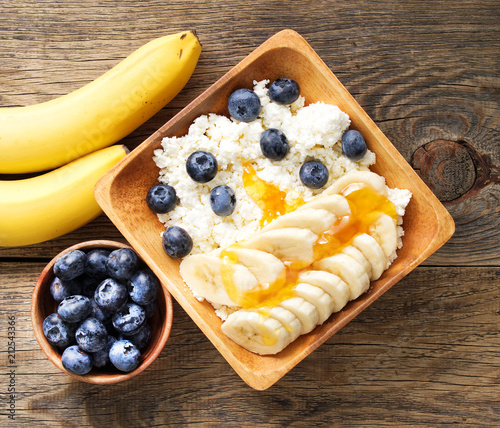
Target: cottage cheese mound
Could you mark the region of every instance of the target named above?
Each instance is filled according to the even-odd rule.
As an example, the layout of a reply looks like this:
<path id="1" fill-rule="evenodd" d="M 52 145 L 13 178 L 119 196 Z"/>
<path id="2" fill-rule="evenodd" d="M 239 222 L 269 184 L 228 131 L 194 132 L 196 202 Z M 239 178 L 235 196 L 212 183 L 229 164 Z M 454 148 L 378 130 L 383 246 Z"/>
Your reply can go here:
<path id="1" fill-rule="evenodd" d="M 397 216 L 397 226 L 398 242 L 397 251 L 403 246 L 402 240 L 402 236 L 404 236 L 404 230 L 402 226 L 403 221 L 403 217 L 405 213 L 407 205 L 408 205 L 413 194 L 408 190 L 406 189 L 390 188 L 388 186 L 387 191 L 388 195 L 387 196 L 390 201 L 394 204 L 396 210 Z M 387 269 L 397 257 L 396 250 L 389 258 L 387 267 Z"/>
<path id="2" fill-rule="evenodd" d="M 166 225 L 174 225 L 184 228 L 192 237 L 194 245 L 192 254 L 209 252 L 216 249 L 226 247 L 249 238 L 260 229 L 261 210 L 246 193 L 242 183 L 243 163 L 249 163 L 254 167 L 259 178 L 275 185 L 287 193 L 287 198 L 295 199 L 300 195 L 306 203 L 323 190 L 310 190 L 302 184 L 299 177 L 299 169 L 305 161 L 316 159 L 324 163 L 329 170 L 329 180 L 325 187 L 346 173 L 353 170 L 366 170 L 375 163 L 375 153 L 368 151 L 362 160 L 353 162 L 341 153 L 341 136 L 350 126 L 350 118 L 336 106 L 318 102 L 305 106 L 305 99 L 301 96 L 292 104 L 285 107 L 270 100 L 267 90 L 269 79 L 258 82 L 254 81 L 254 90 L 260 98 L 262 108 L 259 117 L 250 123 L 241 122 L 224 116 L 213 114 L 203 115 L 194 120 L 187 134 L 181 137 L 169 137 L 162 140 L 162 148 L 155 150 L 153 159 L 160 170 L 159 181 L 174 186 L 180 202 L 176 208 L 167 214 L 158 214 L 160 221 Z M 216 158 L 220 169 L 214 179 L 204 184 L 194 182 L 187 174 L 185 166 L 188 155 L 197 150 L 210 151 Z M 290 145 L 290 151 L 283 161 L 272 161 L 262 155 L 259 142 L 262 132 L 269 127 L 280 129 L 286 135 Z M 234 190 L 237 200 L 235 211 L 230 216 L 220 217 L 212 211 L 209 199 L 211 189 L 222 184 L 228 185 Z"/>

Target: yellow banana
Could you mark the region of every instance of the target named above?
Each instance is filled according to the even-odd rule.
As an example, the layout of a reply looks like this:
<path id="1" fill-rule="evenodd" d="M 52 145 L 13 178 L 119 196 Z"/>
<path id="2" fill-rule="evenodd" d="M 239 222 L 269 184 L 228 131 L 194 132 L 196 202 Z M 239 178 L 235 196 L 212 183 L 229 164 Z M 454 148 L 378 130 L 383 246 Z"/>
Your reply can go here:
<path id="1" fill-rule="evenodd" d="M 43 103 L 24 107 L 0 107 L 0 174 L 12 174 L 45 171 L 65 164 L 83 155 L 115 143 L 144 123 L 170 101 L 184 86 L 192 75 L 201 51 L 201 46 L 194 32 L 187 31 L 153 40 L 140 48 L 96 80 L 71 93 Z"/>
<path id="2" fill-rule="evenodd" d="M 94 197 L 94 186 L 99 178 L 128 153 L 127 147 L 121 145 L 114 145 L 91 153 L 48 173 L 31 178 L 19 180 L 8 180 L 0 181 L 0 246 L 19 246 L 37 243 L 52 239 L 72 231 L 84 225 L 96 217 L 102 212 Z"/>

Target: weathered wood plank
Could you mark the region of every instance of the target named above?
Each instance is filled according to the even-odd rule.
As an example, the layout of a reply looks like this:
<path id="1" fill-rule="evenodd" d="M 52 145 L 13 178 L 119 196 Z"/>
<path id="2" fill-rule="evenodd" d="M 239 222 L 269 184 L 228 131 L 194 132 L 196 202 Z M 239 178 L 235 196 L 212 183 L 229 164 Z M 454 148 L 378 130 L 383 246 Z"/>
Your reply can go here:
<path id="1" fill-rule="evenodd" d="M 382 4 L 362 1 L 348 3 L 295 1 L 293 6 L 282 7 L 279 2 L 252 1 L 235 6 L 232 2 L 199 1 L 187 13 L 185 3 L 175 1 L 160 5 L 156 2 L 108 1 L 105 6 L 90 2 L 84 9 L 79 3 L 70 0 L 54 4 L 50 2 L 0 4 L 3 25 L 0 34 L 0 106 L 25 105 L 45 101 L 78 88 L 106 71 L 136 48 L 154 37 L 189 28 L 196 29 L 205 48 L 192 79 L 174 101 L 123 141 L 132 149 L 268 37 L 283 28 L 294 28 L 303 35 L 401 152 L 410 163 L 419 147 L 439 139 L 467 144 L 487 165 L 482 167 L 483 176 L 464 196 L 446 203 L 457 224 L 456 234 L 444 248 L 428 260 L 429 265 L 498 265 L 500 260 L 499 203 L 500 136 L 499 55 L 500 40 L 498 3 L 494 1 L 443 2 L 427 7 L 420 2 L 389 1 Z M 104 231 L 112 238 L 120 236 L 111 224 L 100 219 L 90 226 L 54 242 L 33 246 L 28 249 L 0 249 L 0 257 L 15 257 L 28 254 L 37 257 L 55 253 L 69 242 L 79 242 Z M 460 171 L 450 171 L 451 176 L 460 177 Z M 461 186 L 460 182 L 451 182 L 450 186 Z"/>
<path id="2" fill-rule="evenodd" d="M 33 336 L 29 316 L 30 294 L 42 263 L 0 263 L 0 312 L 3 371 L 8 374 L 6 338 L 7 317 L 12 314 L 16 320 L 16 425 L 29 422 L 41 426 L 176 426 L 180 425 L 265 426 L 313 426 L 327 423 L 331 426 L 376 425 L 428 425 L 457 423 L 462 426 L 494 425 L 499 420 L 498 383 L 500 379 L 500 335 L 498 331 L 498 315 L 500 311 L 500 268 L 418 268 L 267 391 L 258 392 L 245 385 L 180 307 L 176 303 L 172 334 L 166 347 L 158 359 L 146 372 L 127 382 L 111 386 L 97 386 L 77 382 L 62 374 L 44 357 Z M 2 393 L 6 392 L 7 385 L 4 379 Z"/>
<path id="3" fill-rule="evenodd" d="M 0 351 L 3 364 L 2 396 L 7 398 L 7 316 L 16 316 L 16 355 L 20 363 L 16 378 L 16 421 L 7 421 L 7 406 L 0 407 L 1 426 L 20 426 L 24 421 L 37 426 L 315 426 L 369 426 L 498 425 L 500 414 L 498 400 L 500 373 L 498 324 L 500 275 L 500 186 L 499 182 L 500 154 L 500 8 L 497 0 L 480 0 L 428 2 L 391 0 L 384 2 L 355 1 L 339 3 L 328 0 L 283 2 L 255 0 L 241 3 L 207 0 L 194 3 L 178 1 L 130 0 L 95 2 L 20 0 L 0 3 L 0 106 L 16 106 L 42 102 L 76 89 L 102 74 L 140 45 L 157 36 L 195 28 L 205 48 L 189 85 L 167 107 L 123 141 L 131 150 L 273 33 L 288 27 L 301 33 L 410 163 L 419 149 L 439 139 L 464 146 L 474 166 L 475 183 L 460 196 L 445 203 L 457 223 L 455 236 L 422 267 L 417 269 L 268 391 L 254 392 L 242 382 L 179 306 L 175 305 L 174 327 L 167 348 L 149 370 L 126 384 L 102 387 L 72 382 L 45 359 L 33 337 L 29 319 L 30 291 L 44 263 L 33 263 L 31 257 L 46 260 L 73 243 L 96 238 L 124 240 L 111 222 L 102 216 L 81 229 L 59 239 L 23 248 L 0 248 Z M 444 157 L 450 185 L 443 194 L 460 194 L 463 163 Z"/>

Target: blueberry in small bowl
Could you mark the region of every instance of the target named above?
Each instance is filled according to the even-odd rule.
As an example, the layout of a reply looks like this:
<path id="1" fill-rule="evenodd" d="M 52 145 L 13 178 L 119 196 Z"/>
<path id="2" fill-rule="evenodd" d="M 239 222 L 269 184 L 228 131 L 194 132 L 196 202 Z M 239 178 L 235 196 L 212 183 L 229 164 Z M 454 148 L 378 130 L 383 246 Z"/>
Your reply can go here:
<path id="1" fill-rule="evenodd" d="M 53 298 L 56 302 L 60 302 L 67 297 L 78 294 L 82 293 L 83 286 L 80 281 L 76 279 L 72 280 L 62 280 L 56 276 L 52 278 L 50 285 L 50 292 Z"/>
<path id="2" fill-rule="evenodd" d="M 61 349 L 66 347 L 73 343 L 75 339 L 75 326 L 70 323 L 65 322 L 57 313 L 52 313 L 43 320 L 42 326 L 42 330 L 48 342 L 52 345 Z"/>
<path id="3" fill-rule="evenodd" d="M 77 323 L 82 321 L 90 315 L 92 311 L 92 305 L 91 301 L 88 297 L 81 295 L 76 294 L 69 296 L 60 302 L 57 309 L 57 313 L 62 319 L 68 323 Z"/>
<path id="4" fill-rule="evenodd" d="M 163 349 L 169 336 L 172 322 L 172 299 L 153 273 L 132 248 L 120 242 L 99 240 L 80 243 L 63 251 L 52 259 L 40 274 L 33 291 L 31 307 L 31 318 L 35 336 L 42 350 L 51 362 L 63 372 L 81 381 L 97 384 L 110 384 L 124 381 L 142 372 L 156 359 Z M 116 366 L 111 360 L 110 355 L 113 344 L 119 340 L 131 344 L 121 348 L 121 355 Z M 53 265 L 62 258 L 64 262 L 62 271 L 70 271 L 69 275 L 61 274 L 65 279 L 56 278 Z M 102 267 L 106 265 L 111 254 L 122 249 L 111 263 L 113 278 L 107 270 L 104 280 Z M 106 289 L 111 296 L 104 294 L 98 305 L 95 298 L 100 287 L 91 284 L 109 285 Z M 82 284 L 90 284 L 89 289 L 96 287 L 94 293 L 82 292 Z M 114 327 L 112 320 L 121 310 L 118 325 L 120 332 Z M 71 267 L 75 260 L 85 260 L 77 267 Z M 129 281 L 133 284 L 133 292 L 129 293 Z M 116 275 L 127 279 L 117 280 Z M 72 257 L 63 257 L 70 252 Z M 130 310 L 126 315 L 125 306 Z M 73 276 L 78 270 L 80 275 Z"/>
<path id="5" fill-rule="evenodd" d="M 75 334 L 75 337 L 77 344 L 81 350 L 88 352 L 96 352 L 102 349 L 106 346 L 108 335 L 107 329 L 102 322 L 95 318 L 89 317 L 82 322 L 78 327 Z"/>
<path id="6" fill-rule="evenodd" d="M 143 327 L 139 329 L 140 330 L 131 335 L 126 335 L 120 334 L 119 337 L 121 339 L 126 339 L 133 343 L 133 344 L 137 346 L 140 351 L 144 350 L 149 344 L 151 340 L 151 328 L 146 322 Z"/>
<path id="7" fill-rule="evenodd" d="M 100 350 L 92 353 L 92 358 L 93 366 L 99 368 L 103 368 L 107 366 L 110 362 L 109 353 L 112 346 L 117 340 L 114 336 L 108 335 L 107 340 L 106 346 Z"/>
<path id="8" fill-rule="evenodd" d="M 78 375 L 84 375 L 90 372 L 93 366 L 92 356 L 88 353 L 80 349 L 78 345 L 73 345 L 66 348 L 63 353 L 61 357 L 61 361 L 64 368 L 69 371 Z"/>
<path id="9" fill-rule="evenodd" d="M 55 263 L 53 269 L 56 276 L 62 280 L 66 280 L 69 281 L 74 279 L 84 273 L 87 257 L 83 251 L 79 250 L 72 250 L 59 258 Z"/>
<path id="10" fill-rule="evenodd" d="M 144 306 L 154 302 L 156 297 L 158 288 L 161 286 L 158 279 L 150 269 L 139 269 L 128 282 L 128 290 L 130 298 L 136 303 Z"/>
<path id="11" fill-rule="evenodd" d="M 122 339 L 114 343 L 111 348 L 109 353 L 109 357 L 112 364 L 120 371 L 129 372 L 133 370 L 137 367 L 139 363 L 140 353 L 138 347 L 128 340 Z"/>
<path id="12" fill-rule="evenodd" d="M 105 263 L 107 274 L 111 277 L 119 281 L 127 281 L 135 271 L 138 265 L 138 259 L 136 253 L 130 248 L 120 248 L 111 252 Z"/>
<path id="13" fill-rule="evenodd" d="M 87 253 L 87 258 L 85 268 L 85 272 L 90 278 L 103 279 L 108 276 L 106 265 L 106 263 L 109 257 L 110 253 L 108 250 L 102 249 L 93 249 Z"/>
<path id="14" fill-rule="evenodd" d="M 101 282 L 95 291 L 94 296 L 94 300 L 99 308 L 108 313 L 113 314 L 122 308 L 126 303 L 128 299 L 128 291 L 125 285 L 112 278 L 107 278 Z"/>
<path id="15" fill-rule="evenodd" d="M 132 302 L 127 302 L 124 307 L 113 315 L 112 320 L 113 325 L 116 330 L 120 333 L 125 334 L 132 335 L 138 332 L 144 325 L 146 321 L 146 314 L 145 310 L 141 306 L 137 304 Z"/>

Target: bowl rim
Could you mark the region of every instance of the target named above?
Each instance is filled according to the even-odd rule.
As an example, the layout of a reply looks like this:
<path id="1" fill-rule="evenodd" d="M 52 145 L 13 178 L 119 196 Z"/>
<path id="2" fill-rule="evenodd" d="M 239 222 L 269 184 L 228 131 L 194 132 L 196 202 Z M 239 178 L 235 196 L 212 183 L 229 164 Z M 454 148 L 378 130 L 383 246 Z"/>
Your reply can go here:
<path id="1" fill-rule="evenodd" d="M 136 369 L 127 373 L 100 373 L 92 369 L 88 374 L 82 375 L 77 375 L 66 370 L 63 366 L 61 360 L 61 355 L 47 340 L 44 335 L 41 322 L 37 322 L 40 303 L 45 296 L 44 292 L 47 292 L 48 278 L 54 277 L 53 268 L 56 260 L 63 255 L 74 250 L 89 250 L 95 248 L 113 249 L 126 248 L 132 249 L 140 259 L 140 255 L 131 246 L 118 241 L 104 240 L 91 240 L 78 243 L 67 248 L 61 251 L 50 260 L 39 275 L 36 282 L 32 293 L 30 311 L 30 317 L 34 335 L 41 349 L 48 359 L 59 369 L 64 373 L 73 378 L 83 382 L 102 385 L 118 383 L 132 378 L 141 373 L 153 363 L 163 350 L 167 342 L 171 332 L 173 317 L 173 306 L 171 294 L 160 281 L 161 290 L 157 292 L 163 294 L 166 306 L 165 317 L 157 343 L 153 346 L 151 346 L 149 352 Z"/>

